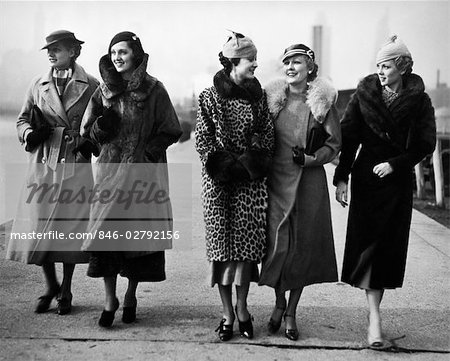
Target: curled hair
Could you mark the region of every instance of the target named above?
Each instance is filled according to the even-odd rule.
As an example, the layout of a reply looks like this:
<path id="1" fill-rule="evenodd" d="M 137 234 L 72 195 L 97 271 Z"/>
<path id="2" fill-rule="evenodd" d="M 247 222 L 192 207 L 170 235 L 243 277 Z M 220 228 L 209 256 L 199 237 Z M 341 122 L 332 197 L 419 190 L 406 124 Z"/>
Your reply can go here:
<path id="1" fill-rule="evenodd" d="M 240 58 L 231 58 L 231 59 L 224 56 L 222 52 L 220 52 L 219 55 L 219 60 L 220 62 L 224 68 L 226 74 L 229 75 L 231 72 L 233 64 L 235 66 L 237 66 L 239 64 L 240 60 Z"/>
<path id="2" fill-rule="evenodd" d="M 81 45 L 77 42 L 74 41 L 70 39 L 63 39 L 59 41 L 60 44 L 69 50 L 73 50 L 74 51 L 74 55 L 71 59 L 72 63 L 72 66 L 74 62 L 75 63 L 76 60 L 79 56 L 81 52 Z"/>
<path id="3" fill-rule="evenodd" d="M 144 58 L 144 54 L 145 54 L 143 49 L 139 42 L 133 41 L 126 41 L 130 49 L 132 49 L 133 53 L 134 64 L 136 68 L 141 64 Z"/>
<path id="4" fill-rule="evenodd" d="M 409 56 L 402 55 L 404 56 L 402 56 L 397 57 L 394 61 L 395 65 L 400 72 L 403 72 L 403 75 L 408 75 L 412 73 L 413 59 Z"/>
<path id="5" fill-rule="evenodd" d="M 308 70 L 307 82 L 310 82 L 317 78 L 318 70 L 318 66 L 310 57 L 306 56 L 303 57 L 307 60 L 306 61 Z"/>

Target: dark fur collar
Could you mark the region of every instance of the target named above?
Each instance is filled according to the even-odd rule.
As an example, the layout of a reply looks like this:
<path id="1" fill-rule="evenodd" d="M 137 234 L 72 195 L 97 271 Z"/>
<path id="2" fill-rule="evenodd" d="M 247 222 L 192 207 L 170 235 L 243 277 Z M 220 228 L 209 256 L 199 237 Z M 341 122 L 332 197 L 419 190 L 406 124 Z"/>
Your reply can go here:
<path id="1" fill-rule="evenodd" d="M 231 80 L 224 70 L 222 70 L 215 74 L 214 79 L 214 85 L 218 93 L 222 98 L 229 99 L 234 98 L 247 100 L 253 103 L 258 102 L 262 98 L 263 94 L 262 88 L 259 82 L 256 78 L 246 81 L 242 85 L 238 85 Z"/>
<path id="2" fill-rule="evenodd" d="M 105 55 L 100 59 L 99 66 L 100 71 L 103 81 L 101 88 L 103 94 L 106 98 L 110 98 L 126 91 L 135 91 L 139 89 L 143 90 L 144 92 L 148 89 L 142 89 L 151 87 L 158 81 L 154 78 L 149 76 L 146 71 L 148 60 L 148 54 L 145 54 L 142 62 L 134 71 L 128 83 L 124 82 L 120 74 L 116 70 L 109 56 L 110 55 Z"/>
<path id="3" fill-rule="evenodd" d="M 356 93 L 359 100 L 360 108 L 364 115 L 364 119 L 366 123 L 379 137 L 392 144 L 398 148 L 402 148 L 404 134 L 401 130 L 405 125 L 410 123 L 412 118 L 421 102 L 425 88 L 423 81 L 420 76 L 413 74 L 408 75 L 403 78 L 403 88 L 398 98 L 387 108 L 382 98 L 382 87 L 377 74 L 371 74 L 363 79 L 358 85 Z"/>

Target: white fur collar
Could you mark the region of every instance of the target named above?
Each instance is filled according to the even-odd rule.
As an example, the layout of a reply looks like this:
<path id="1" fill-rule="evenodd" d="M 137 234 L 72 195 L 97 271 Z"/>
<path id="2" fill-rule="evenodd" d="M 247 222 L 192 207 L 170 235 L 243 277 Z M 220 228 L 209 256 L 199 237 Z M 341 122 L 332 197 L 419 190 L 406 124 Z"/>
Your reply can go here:
<path id="1" fill-rule="evenodd" d="M 318 122 L 322 123 L 331 107 L 337 100 L 337 91 L 333 86 L 330 81 L 324 78 L 317 77 L 314 81 L 310 82 L 308 87 L 306 104 L 309 106 L 314 117 Z M 284 79 L 278 79 L 268 84 L 266 88 L 267 97 L 269 109 L 272 115 L 275 119 L 278 117 L 279 113 L 285 106 L 287 99 L 287 95 L 288 85 Z"/>

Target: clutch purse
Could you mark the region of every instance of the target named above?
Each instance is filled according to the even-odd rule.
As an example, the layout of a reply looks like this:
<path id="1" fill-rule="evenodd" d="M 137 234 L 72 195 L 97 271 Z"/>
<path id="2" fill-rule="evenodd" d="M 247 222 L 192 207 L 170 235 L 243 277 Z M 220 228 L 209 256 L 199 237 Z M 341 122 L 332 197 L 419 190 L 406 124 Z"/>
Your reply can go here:
<path id="1" fill-rule="evenodd" d="M 318 124 L 318 125 L 313 127 L 310 132 L 305 150 L 305 154 L 312 154 L 322 147 L 329 136 L 327 132 L 325 130 L 322 124 Z"/>
<path id="2" fill-rule="evenodd" d="M 33 105 L 31 112 L 30 124 L 34 131 L 35 130 L 39 130 L 43 128 L 48 127 L 50 126 L 43 115 L 41 110 L 40 109 L 37 105 Z"/>

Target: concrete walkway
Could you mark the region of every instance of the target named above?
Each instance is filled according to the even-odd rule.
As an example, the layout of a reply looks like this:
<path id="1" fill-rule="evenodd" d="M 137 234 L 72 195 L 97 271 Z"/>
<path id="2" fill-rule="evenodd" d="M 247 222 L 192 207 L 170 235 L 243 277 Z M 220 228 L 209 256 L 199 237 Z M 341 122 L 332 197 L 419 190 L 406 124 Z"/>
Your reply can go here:
<path id="1" fill-rule="evenodd" d="M 250 341 L 236 337 L 228 343 L 220 343 L 214 330 L 222 317 L 218 291 L 207 284 L 208 265 L 205 256 L 203 223 L 200 196 L 200 166 L 191 141 L 170 148 L 169 162 L 182 164 L 183 176 L 177 170 L 171 180 L 175 222 L 175 229 L 180 230 L 181 237 L 166 254 L 167 281 L 154 284 L 140 284 L 138 291 L 138 321 L 129 326 L 121 322 L 121 310 L 117 311 L 114 326 L 107 330 L 97 327 L 97 320 L 102 310 L 104 294 L 102 280 L 85 277 L 87 265 L 76 266 L 73 284 L 73 312 L 66 316 L 59 316 L 52 311 L 44 314 L 33 314 L 34 303 L 43 290 L 43 279 L 40 267 L 4 260 L 7 237 L 2 236 L 0 243 L 0 360 L 259 360 L 448 360 L 450 351 L 449 333 L 449 282 L 450 230 L 414 210 L 405 282 L 403 288 L 386 292 L 382 305 L 383 327 L 392 347 L 382 351 L 373 351 L 366 347 L 366 300 L 363 292 L 341 283 L 309 286 L 305 290 L 298 308 L 298 323 L 301 335 L 298 342 L 288 341 L 281 332 L 273 336 L 267 334 L 266 325 L 273 307 L 274 297 L 272 288 L 252 285 L 249 296 L 249 310 L 254 315 L 255 339 Z M 330 192 L 338 265 L 342 264 L 347 212 L 334 201 L 334 189 L 330 184 Z M 119 278 L 118 293 L 122 303 L 126 281 Z M 327 166 L 329 181 L 334 170 L 333 166 Z M 3 226 L 3 234 L 8 234 L 10 223 Z"/>

